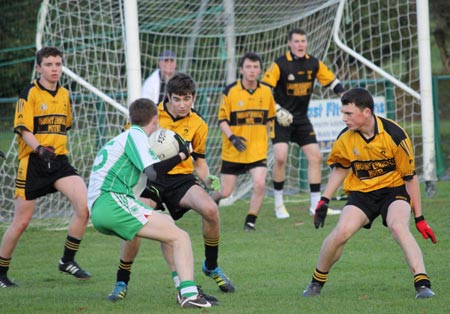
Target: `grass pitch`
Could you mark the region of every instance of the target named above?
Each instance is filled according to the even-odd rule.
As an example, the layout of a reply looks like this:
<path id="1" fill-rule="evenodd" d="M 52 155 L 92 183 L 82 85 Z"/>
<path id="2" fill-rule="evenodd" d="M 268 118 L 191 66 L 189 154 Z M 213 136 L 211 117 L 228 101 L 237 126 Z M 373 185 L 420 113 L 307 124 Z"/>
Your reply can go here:
<path id="1" fill-rule="evenodd" d="M 429 314 L 450 313 L 450 280 L 448 275 L 449 255 L 448 251 L 450 238 L 448 230 L 450 214 L 448 196 L 450 182 L 438 182 L 438 195 L 433 198 L 423 198 L 424 215 L 436 234 L 438 242 L 435 246 L 429 240 L 425 241 L 416 230 L 412 219 L 411 229 L 423 251 L 428 273 L 431 278 L 436 297 L 428 300 L 416 300 L 411 275 L 402 254 L 386 228 L 382 226 L 380 218 L 376 220 L 371 230 L 362 230 L 349 241 L 340 260 L 330 272 L 329 279 L 319 298 L 302 298 L 301 293 L 311 279 L 322 241 L 337 222 L 338 216 L 328 217 L 324 228 L 316 230 L 306 208 L 305 195 L 300 195 L 298 201 L 292 200 L 287 204 L 292 218 L 277 221 L 273 211 L 273 199 L 268 197 L 258 219 L 256 232 L 249 233 L 242 230 L 248 204 L 245 200 L 220 209 L 222 230 L 219 262 L 225 272 L 235 283 L 237 290 L 234 294 L 225 294 L 220 292 L 213 281 L 202 274 L 203 244 L 200 230 L 201 224 L 199 216 L 194 212 L 187 214 L 178 224 L 190 233 L 195 254 L 196 280 L 208 294 L 217 295 L 222 305 L 206 310 L 197 310 L 202 313 L 240 314 L 247 313 L 314 313 Z M 128 294 L 125 300 L 113 304 L 104 298 L 112 289 L 118 264 L 121 241 L 117 238 L 100 234 L 91 227 L 87 231 L 77 258 L 80 265 L 92 273 L 93 277 L 90 281 L 80 282 L 70 276 L 58 273 L 57 264 L 62 252 L 66 231 L 48 231 L 32 228 L 24 234 L 14 254 L 9 276 L 21 286 L 16 289 L 0 289 L 0 313 L 173 313 L 184 311 L 176 305 L 175 290 L 169 273 L 156 242 L 144 241 L 134 266 Z M 343 201 L 332 201 L 331 206 L 337 208 L 342 207 Z"/>

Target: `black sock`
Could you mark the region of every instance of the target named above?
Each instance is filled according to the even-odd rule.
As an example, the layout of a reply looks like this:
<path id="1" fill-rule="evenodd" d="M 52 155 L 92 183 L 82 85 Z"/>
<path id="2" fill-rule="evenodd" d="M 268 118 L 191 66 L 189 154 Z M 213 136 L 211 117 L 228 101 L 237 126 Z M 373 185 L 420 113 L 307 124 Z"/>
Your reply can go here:
<path id="1" fill-rule="evenodd" d="M 250 223 L 254 225 L 255 225 L 257 218 L 257 216 L 253 214 L 248 214 L 246 217 L 245 223 Z"/>
<path id="2" fill-rule="evenodd" d="M 273 184 L 274 190 L 283 190 L 285 181 L 279 182 L 277 182 L 273 181 Z"/>
<path id="3" fill-rule="evenodd" d="M 7 259 L 2 257 L 0 257 L 0 275 L 6 276 L 7 272 L 8 272 L 11 259 L 12 258 Z"/>
<path id="4" fill-rule="evenodd" d="M 117 282 L 122 281 L 124 281 L 127 285 L 130 279 L 132 265 L 134 261 L 126 262 L 122 260 L 120 260 L 119 268 L 117 272 Z"/>
<path id="5" fill-rule="evenodd" d="M 64 263 L 75 260 L 74 259 L 74 257 L 79 248 L 81 241 L 82 240 L 78 239 L 72 237 L 68 235 L 64 246 L 64 251 L 63 256 L 60 260 Z"/>
<path id="6" fill-rule="evenodd" d="M 316 268 L 312 278 L 312 282 L 316 282 L 320 284 L 322 286 L 326 283 L 328 275 L 328 272 L 322 272 L 320 271 Z"/>
<path id="7" fill-rule="evenodd" d="M 206 267 L 208 270 L 212 270 L 216 268 L 218 265 L 218 261 L 217 263 L 218 258 L 219 242 L 219 238 L 205 238 L 204 236 L 205 257 L 206 258 L 205 263 Z"/>
<path id="8" fill-rule="evenodd" d="M 428 276 L 427 275 L 423 273 L 419 273 L 419 274 L 414 275 L 414 284 L 415 288 L 418 288 L 424 286 L 430 288 L 431 288 L 431 283 Z"/>
<path id="9" fill-rule="evenodd" d="M 321 183 L 317 183 L 319 184 L 310 184 L 310 192 L 320 192 L 321 190 L 320 191 L 321 187 Z"/>

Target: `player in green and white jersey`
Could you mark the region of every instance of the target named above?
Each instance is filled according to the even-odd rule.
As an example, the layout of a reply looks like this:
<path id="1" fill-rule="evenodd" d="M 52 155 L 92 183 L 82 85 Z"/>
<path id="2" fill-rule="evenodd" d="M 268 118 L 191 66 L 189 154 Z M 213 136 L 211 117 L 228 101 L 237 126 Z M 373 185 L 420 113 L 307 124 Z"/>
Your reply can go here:
<path id="1" fill-rule="evenodd" d="M 122 133 L 111 140 L 99 151 L 95 159 L 88 189 L 88 205 L 93 225 L 99 232 L 109 235 L 114 235 L 126 240 L 132 240 L 135 236 L 155 240 L 171 246 L 174 251 L 173 256 L 178 274 L 181 280 L 180 289 L 181 300 L 180 305 L 184 308 L 190 307 L 203 308 L 212 306 L 199 293 L 194 279 L 193 256 L 190 238 L 187 232 L 177 227 L 170 216 L 155 211 L 137 199 L 145 188 L 147 179 L 153 181 L 160 175 L 167 172 L 179 163 L 189 157 L 189 152 L 186 144 L 182 138 L 176 135 L 180 150 L 179 154 L 161 162 L 148 146 L 148 136 L 158 128 L 157 106 L 150 100 L 141 98 L 133 102 L 129 107 L 130 129 Z"/>

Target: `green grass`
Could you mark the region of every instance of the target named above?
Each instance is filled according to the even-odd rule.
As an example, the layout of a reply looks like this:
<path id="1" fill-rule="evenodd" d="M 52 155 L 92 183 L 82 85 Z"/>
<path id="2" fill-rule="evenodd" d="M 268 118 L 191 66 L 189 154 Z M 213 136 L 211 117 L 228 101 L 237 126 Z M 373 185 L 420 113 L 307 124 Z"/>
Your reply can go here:
<path id="1" fill-rule="evenodd" d="M 340 260 L 330 272 L 329 280 L 320 297 L 306 299 L 301 297 L 301 293 L 311 279 L 322 241 L 336 223 L 338 217 L 328 217 L 324 228 L 316 230 L 311 223 L 311 219 L 306 210 L 305 194 L 287 204 L 292 218 L 278 221 L 274 217 L 271 197 L 267 198 L 257 223 L 257 232 L 245 233 L 242 229 L 248 203 L 242 200 L 231 206 L 221 208 L 222 230 L 219 262 L 226 273 L 235 283 L 237 290 L 234 294 L 224 294 L 217 289 L 213 281 L 202 274 L 203 246 L 200 230 L 201 223 L 198 214 L 190 213 L 180 221 L 179 225 L 190 232 L 195 254 L 196 280 L 208 293 L 216 295 L 222 304 L 209 310 L 197 311 L 203 313 L 239 314 L 244 313 L 358 313 L 433 314 L 450 312 L 450 280 L 448 274 L 449 257 L 448 246 L 450 238 L 448 230 L 449 216 L 447 193 L 450 189 L 450 182 L 438 182 L 438 196 L 431 199 L 423 198 L 424 215 L 435 231 L 438 241 L 437 246 L 423 239 L 411 221 L 411 228 L 423 251 L 428 271 L 437 296 L 429 300 L 415 300 L 412 278 L 399 247 L 395 244 L 386 228 L 382 226 L 381 219 L 377 219 L 371 230 L 362 230 L 349 241 Z M 78 282 L 70 276 L 61 274 L 57 270 L 57 262 L 61 255 L 65 231 L 47 231 L 31 228 L 23 236 L 15 252 L 9 275 L 21 286 L 17 289 L 0 289 L 0 313 L 174 313 L 180 311 L 175 302 L 175 291 L 157 242 L 145 241 L 134 266 L 128 296 L 123 302 L 111 303 L 104 298 L 112 290 L 119 257 L 120 239 L 103 235 L 90 228 L 86 234 L 77 258 L 78 262 L 93 274 L 92 281 Z M 333 208 L 341 207 L 344 202 L 332 201 Z"/>

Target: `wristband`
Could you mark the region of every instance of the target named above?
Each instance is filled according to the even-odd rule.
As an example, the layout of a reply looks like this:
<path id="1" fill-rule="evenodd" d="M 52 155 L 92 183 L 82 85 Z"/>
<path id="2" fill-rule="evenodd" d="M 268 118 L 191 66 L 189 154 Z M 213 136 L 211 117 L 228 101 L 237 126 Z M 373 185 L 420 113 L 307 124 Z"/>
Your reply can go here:
<path id="1" fill-rule="evenodd" d="M 414 218 L 416 223 L 420 222 L 421 221 L 425 220 L 424 216 L 422 215 L 418 217 L 416 217 Z"/>
<path id="2" fill-rule="evenodd" d="M 329 199 L 326 197 L 322 196 L 320 200 L 327 204 L 329 204 L 330 199 Z"/>

